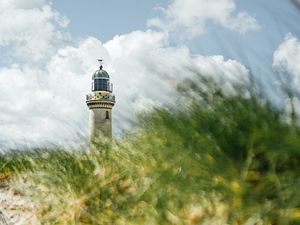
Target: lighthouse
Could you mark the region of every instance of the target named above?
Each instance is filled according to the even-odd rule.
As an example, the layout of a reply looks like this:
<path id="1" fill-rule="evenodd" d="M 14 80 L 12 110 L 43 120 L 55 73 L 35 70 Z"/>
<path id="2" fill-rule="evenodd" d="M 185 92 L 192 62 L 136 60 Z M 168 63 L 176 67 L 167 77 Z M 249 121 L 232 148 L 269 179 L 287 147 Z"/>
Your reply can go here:
<path id="1" fill-rule="evenodd" d="M 86 103 L 90 111 L 89 130 L 89 141 L 91 142 L 96 139 L 107 138 L 112 138 L 112 109 L 115 103 L 115 97 L 113 93 L 113 86 L 110 82 L 110 77 L 108 73 L 103 69 L 102 60 L 98 60 L 100 64 L 99 69 L 93 74 L 92 78 L 92 82 L 91 93 L 86 96 Z"/>

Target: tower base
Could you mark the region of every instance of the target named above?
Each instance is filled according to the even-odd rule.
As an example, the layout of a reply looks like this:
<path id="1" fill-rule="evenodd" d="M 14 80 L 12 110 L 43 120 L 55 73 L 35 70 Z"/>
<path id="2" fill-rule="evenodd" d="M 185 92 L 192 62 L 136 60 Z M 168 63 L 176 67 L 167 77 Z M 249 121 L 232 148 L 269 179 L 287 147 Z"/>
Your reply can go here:
<path id="1" fill-rule="evenodd" d="M 90 128 L 89 137 L 89 141 L 91 142 L 96 139 L 101 140 L 101 138 L 112 138 L 112 111 L 111 109 L 103 108 L 96 108 L 90 110 L 90 122 L 89 126 Z"/>

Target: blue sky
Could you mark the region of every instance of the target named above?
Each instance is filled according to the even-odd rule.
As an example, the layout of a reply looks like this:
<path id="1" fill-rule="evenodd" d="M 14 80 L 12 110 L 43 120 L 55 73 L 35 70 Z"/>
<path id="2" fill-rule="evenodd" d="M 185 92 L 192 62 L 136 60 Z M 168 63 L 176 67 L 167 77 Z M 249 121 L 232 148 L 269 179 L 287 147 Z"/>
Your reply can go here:
<path id="1" fill-rule="evenodd" d="M 39 147 L 51 144 L 62 146 L 77 146 L 86 140 L 88 132 L 88 122 L 89 112 L 84 99 L 90 91 L 91 76 L 98 66 L 97 58 L 104 58 L 104 68 L 110 73 L 117 101 L 113 114 L 113 130 L 116 135 L 136 122 L 136 113 L 158 106 L 175 103 L 178 96 L 175 86 L 186 79 L 196 79 L 186 68 L 191 68 L 216 81 L 225 93 L 234 94 L 234 85 L 248 85 L 252 74 L 268 95 L 279 106 L 288 112 L 286 97 L 280 90 L 277 80 L 278 73 L 286 85 L 294 91 L 296 108 L 300 114 L 300 40 L 300 13 L 286 0 L 149 0 L 145 1 L 137 0 L 108 1 L 92 0 L 7 0 L 0 3 L 0 148 Z"/>
<path id="2" fill-rule="evenodd" d="M 78 36 L 96 36 L 104 42 L 108 41 L 114 37 L 115 35 L 127 33 L 136 30 L 142 30 L 146 28 L 147 19 L 154 16 L 155 12 L 154 8 L 160 5 L 165 6 L 170 1 L 164 0 L 149 0 L 145 1 L 135 0 L 128 0 L 124 1 L 116 0 L 105 1 L 101 0 L 89 0 L 88 2 L 83 0 L 76 1 L 68 0 L 57 0 L 53 2 L 53 7 L 67 16 L 70 20 L 69 30 L 74 34 Z"/>

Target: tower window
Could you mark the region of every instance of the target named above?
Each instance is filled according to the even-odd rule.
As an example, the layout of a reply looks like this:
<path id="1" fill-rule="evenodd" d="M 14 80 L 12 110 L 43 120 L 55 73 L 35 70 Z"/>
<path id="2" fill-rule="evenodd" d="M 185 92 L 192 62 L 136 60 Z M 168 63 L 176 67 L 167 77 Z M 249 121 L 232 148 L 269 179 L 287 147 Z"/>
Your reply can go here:
<path id="1" fill-rule="evenodd" d="M 106 119 L 109 119 L 109 111 L 106 111 Z"/>
<path id="2" fill-rule="evenodd" d="M 110 90 L 110 86 L 109 81 L 108 79 L 95 79 L 93 83 L 93 86 L 92 91 L 108 91 Z"/>

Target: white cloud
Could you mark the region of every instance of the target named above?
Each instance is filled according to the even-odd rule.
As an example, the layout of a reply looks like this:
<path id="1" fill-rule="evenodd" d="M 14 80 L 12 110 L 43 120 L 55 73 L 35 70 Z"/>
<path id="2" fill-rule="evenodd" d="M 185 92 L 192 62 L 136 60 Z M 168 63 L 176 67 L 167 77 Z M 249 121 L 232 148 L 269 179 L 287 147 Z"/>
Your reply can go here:
<path id="1" fill-rule="evenodd" d="M 228 95 L 232 95 L 236 94 L 236 87 L 247 87 L 250 83 L 249 74 L 249 70 L 243 65 L 235 60 L 228 59 L 226 62 L 223 56 L 217 55 L 219 56 L 198 56 L 195 58 L 197 65 L 197 69 L 202 75 L 210 78 L 222 89 L 223 93 Z"/>
<path id="2" fill-rule="evenodd" d="M 26 9 L 38 8 L 44 5 L 45 4 L 45 0 L 2 0 L 0 3 L 0 10 L 7 9 L 11 9 L 15 8 Z"/>
<path id="3" fill-rule="evenodd" d="M 7 46 L 13 49 L 13 55 L 19 58 L 28 60 L 29 59 L 34 62 L 44 60 L 53 54 L 59 45 L 62 45 L 70 37 L 66 32 L 62 32 L 60 28 L 66 27 L 68 23 L 67 19 L 51 8 L 49 4 L 42 0 L 29 0 L 25 1 L 21 0 L 5 0 L 0 2 L 0 46 L 4 47 Z"/>
<path id="4" fill-rule="evenodd" d="M 187 78 L 195 79 L 191 70 L 198 71 L 204 75 L 212 78 L 222 85 L 224 91 L 232 91 L 234 84 L 248 83 L 248 71 L 244 66 L 233 60 L 226 60 L 221 56 L 192 56 L 186 46 L 170 47 L 168 34 L 151 30 L 145 31 L 137 31 L 116 37 L 106 43 L 101 43 L 98 39 L 90 37 L 76 44 L 67 44 L 62 48 L 61 39 L 65 34 L 61 32 L 54 12 L 49 5 L 32 0 L 32 5 L 23 5 L 22 9 L 16 7 L 22 7 L 16 1 L 9 7 L 19 18 L 17 22 L 0 21 L 0 34 L 9 23 L 11 33 L 0 37 L 0 44 L 18 49 L 18 45 L 25 43 L 24 51 L 33 48 L 32 53 L 38 60 L 33 65 L 32 58 L 25 55 L 23 63 L 0 67 L 0 122 L 0 149 L 15 148 L 22 146 L 34 147 L 55 144 L 60 146 L 75 145 L 86 139 L 88 128 L 88 109 L 85 103 L 85 95 L 90 92 L 91 77 L 96 67 L 96 60 L 99 56 L 105 59 L 105 69 L 110 73 L 117 101 L 114 111 L 114 130 L 118 132 L 127 127 L 136 119 L 135 114 L 152 106 L 173 103 L 177 96 L 175 86 Z M 48 50 L 45 54 L 29 42 L 33 38 Z M 36 35 L 36 30 L 47 31 L 51 38 L 46 35 Z M 42 16 L 41 22 L 34 22 L 34 18 L 38 15 Z M 17 31 L 23 33 L 17 37 L 13 36 Z M 32 21 L 34 29 L 29 26 Z"/>
<path id="5" fill-rule="evenodd" d="M 274 70 L 278 72 L 277 74 L 279 75 L 280 82 L 287 87 L 290 87 L 295 93 L 300 94 L 300 62 L 300 42 L 296 37 L 291 34 L 288 34 L 285 38 L 285 39 L 274 53 L 273 58 L 273 66 Z"/>
<path id="6" fill-rule="evenodd" d="M 289 90 L 288 91 L 292 93 L 293 97 L 289 96 L 289 98 L 283 99 L 283 103 L 285 112 L 287 113 L 286 117 L 287 121 L 291 121 L 290 113 L 292 112 L 291 101 L 295 111 L 299 117 L 300 113 L 300 81 L 300 41 L 296 37 L 291 34 L 288 34 L 278 48 L 274 53 L 273 58 L 273 68 L 276 73 L 276 81 L 279 87 L 285 91 Z M 282 96 L 286 96 L 285 92 L 284 95 L 280 96 L 282 99 Z"/>
<path id="7" fill-rule="evenodd" d="M 183 30 L 185 35 L 186 36 L 194 37 L 206 31 L 206 23 L 210 21 L 223 26 L 229 29 L 237 31 L 243 34 L 251 30 L 255 30 L 259 28 L 259 26 L 255 18 L 244 11 L 240 12 L 236 12 L 236 6 L 234 0 L 173 0 L 171 4 L 165 9 L 161 9 L 163 13 L 164 18 L 153 18 L 148 21 L 148 25 L 151 26 L 158 27 L 164 30 L 173 31 L 177 31 L 181 33 L 181 35 Z"/>

